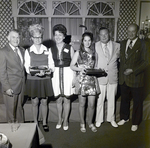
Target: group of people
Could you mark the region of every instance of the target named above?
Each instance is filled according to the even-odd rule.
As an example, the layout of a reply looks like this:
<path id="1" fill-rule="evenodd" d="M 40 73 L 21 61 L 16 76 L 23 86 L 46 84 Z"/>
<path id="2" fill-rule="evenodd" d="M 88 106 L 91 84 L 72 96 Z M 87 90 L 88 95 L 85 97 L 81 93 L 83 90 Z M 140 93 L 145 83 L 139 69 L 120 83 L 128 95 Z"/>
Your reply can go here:
<path id="1" fill-rule="evenodd" d="M 67 34 L 67 30 L 65 26 L 61 24 L 58 24 L 53 27 L 53 35 L 55 43 L 55 46 L 48 48 L 42 44 L 42 37 L 45 29 L 39 24 L 34 24 L 29 27 L 29 31 L 33 45 L 29 48 L 25 50 L 19 46 L 19 32 L 16 30 L 9 31 L 8 38 L 9 43 L 3 48 L 0 51 L 0 80 L 2 85 L 4 102 L 6 106 L 7 120 L 17 119 L 20 122 L 24 122 L 23 108 L 22 104 L 24 95 L 28 95 L 32 101 L 32 105 L 34 121 L 38 124 L 38 107 L 41 102 L 41 109 L 43 120 L 42 122 L 44 131 L 50 131 L 46 120 L 47 116 L 47 102 L 49 97 L 54 96 L 56 99 L 56 103 L 58 114 L 58 122 L 55 129 L 60 129 L 63 124 L 63 130 L 68 130 L 69 126 L 68 121 L 70 109 L 70 100 L 72 95 L 74 94 L 78 95 L 79 103 L 80 127 L 81 132 L 86 132 L 85 107 L 87 101 L 88 107 L 88 122 L 89 128 L 94 132 L 98 131 L 96 127 L 100 127 L 104 120 L 104 105 L 105 97 L 107 100 L 107 116 L 106 120 L 115 128 L 126 123 L 129 119 L 130 113 L 130 101 L 133 97 L 133 102 L 132 125 L 131 130 L 136 131 L 141 121 L 142 121 L 143 99 L 142 93 L 144 84 L 144 69 L 148 66 L 147 47 L 144 41 L 138 38 L 138 32 L 139 28 L 137 24 L 133 24 L 129 25 L 127 31 L 128 39 L 121 42 L 120 44 L 110 40 L 110 36 L 109 29 L 104 27 L 99 29 L 99 41 L 95 43 L 92 33 L 88 32 L 83 33 L 80 48 L 74 50 L 70 44 L 66 44 L 64 40 Z M 118 68 L 119 70 L 119 81 L 121 92 L 120 120 L 117 124 L 115 121 L 115 98 L 118 86 Z M 107 76 L 98 77 L 86 75 L 87 69 L 100 69 L 106 72 Z M 93 119 L 96 108 L 96 112 L 95 125 Z"/>

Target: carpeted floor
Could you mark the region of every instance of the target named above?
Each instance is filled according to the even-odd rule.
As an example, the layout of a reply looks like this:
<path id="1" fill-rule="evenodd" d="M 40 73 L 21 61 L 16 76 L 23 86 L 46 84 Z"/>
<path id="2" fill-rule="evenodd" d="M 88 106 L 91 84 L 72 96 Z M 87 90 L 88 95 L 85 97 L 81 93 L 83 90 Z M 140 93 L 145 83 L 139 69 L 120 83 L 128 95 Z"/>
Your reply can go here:
<path id="1" fill-rule="evenodd" d="M 56 123 L 49 123 L 49 125 L 50 131 L 46 133 L 43 131 L 41 124 L 40 125 L 41 130 L 44 135 L 46 141 L 45 142 L 41 147 L 42 148 L 150 148 L 150 120 L 146 120 L 148 121 L 143 121 L 140 125 L 138 130 L 135 132 L 130 131 L 131 125 L 131 121 L 122 126 L 119 126 L 119 128 L 114 128 L 109 124 L 111 123 L 104 122 L 95 134 L 87 127 L 87 132 L 85 133 L 80 132 L 79 127 L 79 123 L 73 123 L 75 122 L 69 124 L 69 130 L 65 132 L 62 128 L 58 130 L 55 129 Z"/>

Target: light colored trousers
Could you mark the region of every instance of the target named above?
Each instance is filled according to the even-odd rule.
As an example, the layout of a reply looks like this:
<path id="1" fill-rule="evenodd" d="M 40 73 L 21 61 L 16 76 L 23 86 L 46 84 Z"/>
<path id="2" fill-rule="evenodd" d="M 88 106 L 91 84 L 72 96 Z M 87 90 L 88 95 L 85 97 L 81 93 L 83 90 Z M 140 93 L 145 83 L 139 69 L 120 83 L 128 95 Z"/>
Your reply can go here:
<path id="1" fill-rule="evenodd" d="M 109 122 L 114 121 L 114 117 L 115 103 L 115 97 L 117 90 L 117 84 L 109 84 L 109 83 L 105 85 L 101 85 L 99 84 L 101 92 L 101 94 L 100 94 L 97 102 L 96 117 L 96 122 L 101 123 L 102 123 L 104 119 L 103 120 L 104 116 L 104 105 L 105 97 L 106 95 L 107 103 L 107 116 L 106 120 Z"/>

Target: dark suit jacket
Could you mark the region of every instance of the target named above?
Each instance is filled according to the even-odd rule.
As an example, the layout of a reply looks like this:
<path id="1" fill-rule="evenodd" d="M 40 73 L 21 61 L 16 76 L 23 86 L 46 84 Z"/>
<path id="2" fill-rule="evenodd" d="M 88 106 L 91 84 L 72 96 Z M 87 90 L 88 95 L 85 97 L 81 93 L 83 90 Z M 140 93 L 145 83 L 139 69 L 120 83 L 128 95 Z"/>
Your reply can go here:
<path id="1" fill-rule="evenodd" d="M 25 79 L 24 70 L 24 62 L 23 60 L 23 64 L 18 60 L 14 52 L 11 48 L 9 44 L 8 43 L 5 47 L 0 50 L 0 80 L 2 85 L 3 91 L 5 94 L 6 90 L 11 89 L 14 91 L 14 94 L 18 94 L 20 93 L 22 88 L 24 84 Z M 20 47 L 18 48 L 20 49 L 23 58 L 24 60 L 24 49 Z"/>
<path id="2" fill-rule="evenodd" d="M 130 54 L 129 53 L 127 60 L 125 57 L 125 53 L 127 40 L 125 40 L 121 42 L 120 51 L 120 60 L 119 77 L 119 84 L 121 85 L 125 82 L 127 86 L 132 87 L 143 87 L 144 83 L 144 71 L 145 69 L 148 65 L 148 61 L 147 50 L 145 44 L 145 42 L 143 40 L 137 39 L 136 43 L 134 45 Z M 123 74 L 126 69 L 133 69 L 133 73 L 127 76 L 126 76 Z"/>

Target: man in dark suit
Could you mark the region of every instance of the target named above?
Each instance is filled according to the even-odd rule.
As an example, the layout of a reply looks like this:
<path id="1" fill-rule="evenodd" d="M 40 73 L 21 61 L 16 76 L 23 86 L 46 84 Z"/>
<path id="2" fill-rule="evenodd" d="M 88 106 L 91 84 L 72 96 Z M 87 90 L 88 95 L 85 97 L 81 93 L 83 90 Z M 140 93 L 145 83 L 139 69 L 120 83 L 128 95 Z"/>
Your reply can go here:
<path id="1" fill-rule="evenodd" d="M 0 50 L 0 81 L 2 85 L 3 97 L 6 108 L 6 115 L 8 123 L 11 120 L 17 119 L 19 123 L 20 122 L 24 122 L 23 111 L 22 103 L 24 95 L 24 85 L 25 81 L 24 70 L 24 58 L 23 60 L 24 54 L 24 49 L 20 47 L 19 46 L 20 39 L 19 37 L 19 33 L 17 30 L 13 30 L 9 32 L 8 37 L 7 37 L 9 42 L 5 47 Z"/>
<path id="2" fill-rule="evenodd" d="M 138 29 L 139 31 L 139 26 L 135 24 L 130 24 L 127 31 L 128 37 L 128 39 L 121 42 L 120 53 L 120 60 L 119 79 L 119 83 L 121 87 L 121 98 L 120 115 L 120 119 L 121 119 L 118 123 L 118 125 L 122 125 L 128 121 L 129 121 L 130 111 L 130 101 L 133 97 L 133 107 L 132 120 L 132 124 L 131 131 L 136 131 L 138 128 L 138 126 L 142 120 L 143 104 L 143 97 L 142 92 L 143 94 L 144 78 L 144 71 L 148 64 L 147 52 L 146 49 L 145 42 L 137 37 Z"/>

